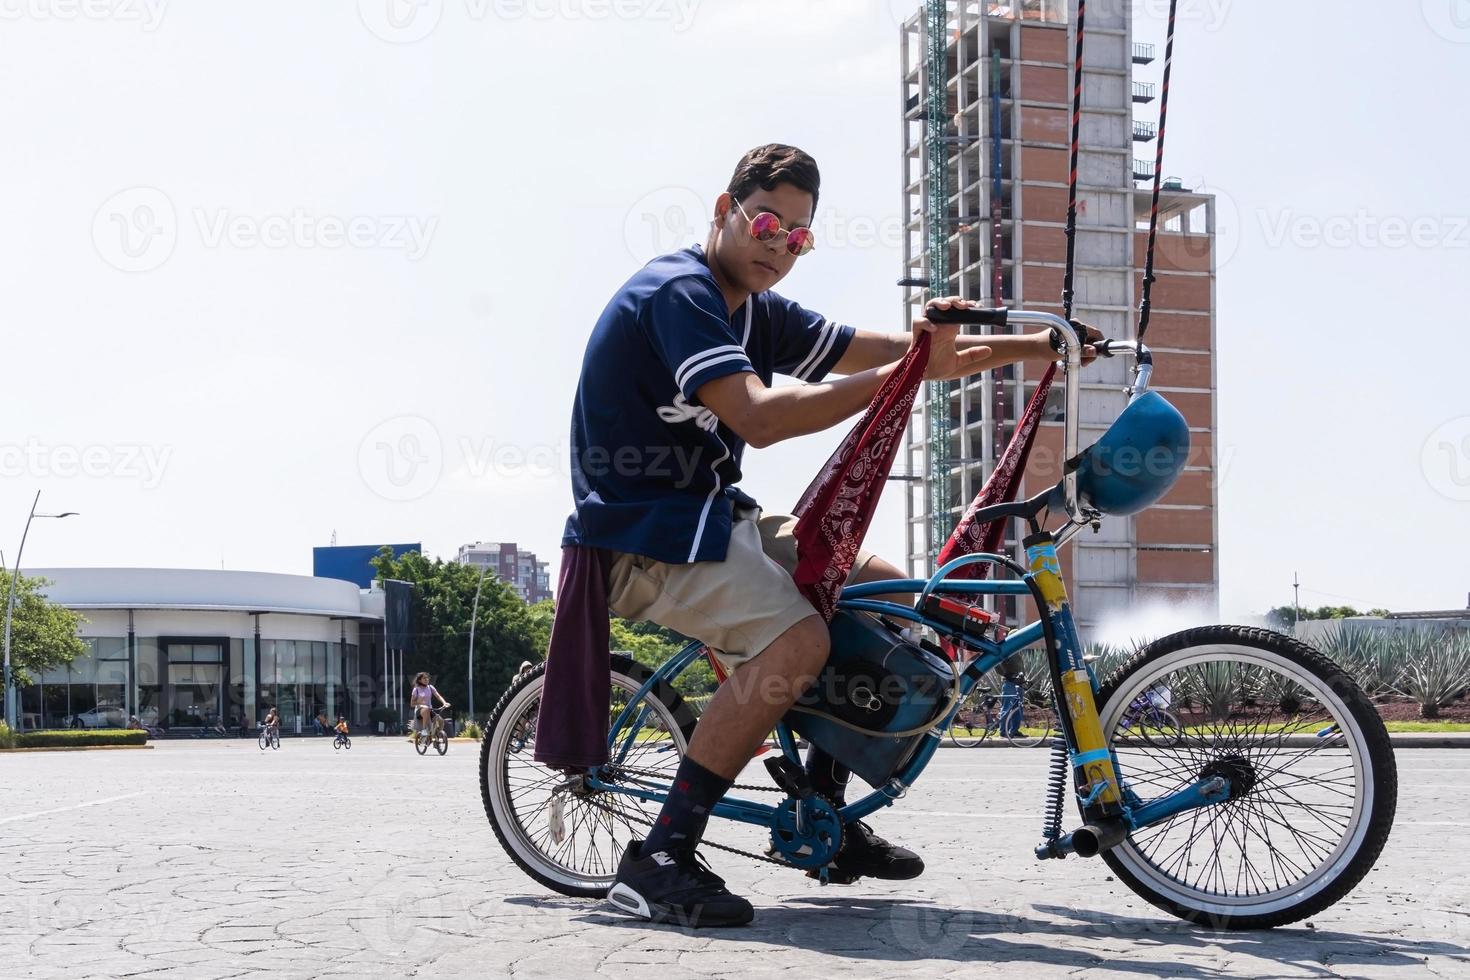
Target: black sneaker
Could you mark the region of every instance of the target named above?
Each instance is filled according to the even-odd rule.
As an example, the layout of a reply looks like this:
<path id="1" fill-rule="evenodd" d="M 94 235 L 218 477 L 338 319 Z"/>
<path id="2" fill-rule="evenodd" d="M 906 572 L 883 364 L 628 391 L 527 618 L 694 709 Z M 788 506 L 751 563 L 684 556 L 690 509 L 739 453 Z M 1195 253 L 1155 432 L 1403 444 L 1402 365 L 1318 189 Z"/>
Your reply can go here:
<path id="1" fill-rule="evenodd" d="M 837 855 L 826 869 L 828 882 L 838 884 L 850 884 L 865 876 L 888 880 L 905 880 L 917 877 L 924 872 L 924 863 L 916 853 L 893 844 L 876 835 L 866 823 L 859 821 L 844 825 L 842 843 Z M 808 877 L 821 878 L 820 870 L 808 871 Z"/>
<path id="2" fill-rule="evenodd" d="M 647 857 L 639 856 L 643 841 L 634 839 L 626 847 L 607 898 L 618 910 L 653 922 L 673 924 L 692 928 L 746 925 L 754 919 L 751 903 L 727 891 L 724 881 L 693 850 L 657 851 Z"/>

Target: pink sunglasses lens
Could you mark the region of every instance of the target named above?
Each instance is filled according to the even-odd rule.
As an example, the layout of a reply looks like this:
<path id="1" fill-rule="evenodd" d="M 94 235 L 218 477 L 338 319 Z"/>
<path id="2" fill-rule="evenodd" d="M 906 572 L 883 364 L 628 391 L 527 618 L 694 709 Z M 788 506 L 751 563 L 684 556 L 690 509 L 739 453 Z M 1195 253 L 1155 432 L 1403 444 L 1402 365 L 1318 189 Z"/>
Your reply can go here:
<path id="1" fill-rule="evenodd" d="M 761 242 L 767 242 L 773 239 L 780 231 L 780 224 L 775 215 L 768 212 L 763 212 L 756 215 L 751 221 L 750 225 L 752 237 Z"/>
<path id="2" fill-rule="evenodd" d="M 787 251 L 797 256 L 805 255 L 814 248 L 814 236 L 809 228 L 798 228 L 789 233 L 787 241 Z"/>

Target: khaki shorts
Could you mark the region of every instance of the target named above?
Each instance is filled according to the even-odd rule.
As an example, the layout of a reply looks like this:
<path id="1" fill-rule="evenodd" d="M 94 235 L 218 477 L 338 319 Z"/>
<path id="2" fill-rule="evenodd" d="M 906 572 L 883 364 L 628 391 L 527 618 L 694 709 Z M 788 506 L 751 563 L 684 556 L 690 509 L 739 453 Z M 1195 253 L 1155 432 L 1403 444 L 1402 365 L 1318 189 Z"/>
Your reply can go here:
<path id="1" fill-rule="evenodd" d="M 610 611 L 629 621 L 651 621 L 709 645 L 729 671 L 759 654 L 796 623 L 818 613 L 797 588 L 792 577 L 797 563 L 794 516 L 782 515 L 762 516 L 759 510 L 737 509 L 725 560 L 672 565 L 641 555 L 617 553 L 608 576 Z M 873 556 L 865 550 L 859 554 L 851 575 L 857 575 Z"/>

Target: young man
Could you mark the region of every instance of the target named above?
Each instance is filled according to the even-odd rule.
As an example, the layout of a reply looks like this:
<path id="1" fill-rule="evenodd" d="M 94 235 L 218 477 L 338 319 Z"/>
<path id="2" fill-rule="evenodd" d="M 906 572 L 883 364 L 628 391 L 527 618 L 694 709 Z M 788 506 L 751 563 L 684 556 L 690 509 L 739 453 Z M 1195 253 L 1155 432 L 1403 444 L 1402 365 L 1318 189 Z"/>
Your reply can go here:
<path id="1" fill-rule="evenodd" d="M 864 331 L 830 321 L 770 291 L 814 245 L 810 224 L 818 201 L 819 175 L 815 160 L 796 148 L 772 143 L 746 153 L 716 203 L 707 244 L 659 257 L 635 274 L 609 302 L 589 338 L 572 416 L 574 510 L 563 542 L 609 550 L 608 597 L 611 612 L 631 620 L 651 620 L 710 645 L 738 683 L 724 684 L 704 711 L 665 805 L 647 840 L 628 845 L 608 898 L 623 912 L 696 926 L 745 924 L 754 913 L 694 854 L 710 812 L 774 726 L 825 664 L 829 650 L 827 625 L 794 585 L 793 518 L 767 515 L 737 488 L 743 450 L 827 429 L 864 410 L 921 330 L 934 334 L 926 378 L 950 380 L 1025 359 L 1047 362 L 1057 357 L 1046 335 L 975 338 L 917 319 L 912 335 Z M 844 844 L 831 870 L 834 880 L 851 881 L 862 875 L 905 880 L 923 872 L 922 860 L 857 823 L 844 828 Z M 815 790 L 841 802 L 848 772 L 815 748 L 806 762 Z M 904 577 L 897 568 L 866 553 L 859 556 L 853 581 Z M 807 383 L 772 388 L 775 372 Z M 937 305 L 969 304 L 951 297 Z"/>

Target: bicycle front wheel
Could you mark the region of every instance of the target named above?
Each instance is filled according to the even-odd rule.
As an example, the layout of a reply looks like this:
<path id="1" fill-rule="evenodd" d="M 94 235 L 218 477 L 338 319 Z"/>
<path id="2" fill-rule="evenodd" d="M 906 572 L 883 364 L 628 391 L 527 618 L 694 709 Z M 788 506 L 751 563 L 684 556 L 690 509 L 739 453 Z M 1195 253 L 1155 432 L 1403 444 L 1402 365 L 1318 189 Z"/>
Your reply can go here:
<path id="1" fill-rule="evenodd" d="M 495 835 L 515 863 L 541 884 L 568 896 L 604 898 L 628 841 L 644 838 L 660 806 L 628 795 L 588 790 L 579 775 L 570 776 L 533 759 L 545 669 L 544 662 L 513 683 L 492 712 L 483 737 L 480 758 L 480 783 L 485 810 Z M 660 683 L 626 712 L 626 723 L 612 735 L 609 763 L 598 770 L 606 783 L 625 783 L 650 789 L 670 785 L 694 730 L 696 717 L 670 684 Z M 625 656 L 612 656 L 608 724 L 623 715 L 653 671 Z"/>
<path id="2" fill-rule="evenodd" d="M 261 732 L 258 736 L 258 745 L 260 750 L 264 751 L 269 745 L 269 735 L 265 732 Z"/>
<path id="3" fill-rule="evenodd" d="M 427 733 L 421 730 L 415 730 L 413 736 L 413 744 L 418 754 L 425 755 L 429 747 L 431 740 L 431 736 Z"/>
<path id="4" fill-rule="evenodd" d="M 1397 773 L 1389 738 L 1379 715 L 1351 678 L 1330 660 L 1294 639 L 1265 630 L 1233 626 L 1210 626 L 1180 632 L 1154 642 L 1121 668 L 1099 693 L 1101 723 L 1116 753 L 1124 786 L 1145 801 L 1164 797 L 1210 776 L 1224 776 L 1232 790 L 1226 802 L 1190 810 L 1139 830 L 1102 856 L 1119 878 L 1148 901 L 1188 921 L 1229 929 L 1271 928 L 1313 915 L 1344 897 L 1373 866 L 1389 835 L 1396 807 Z M 1167 700 L 1180 726 L 1174 739 L 1128 724 L 1129 706 L 1153 691 Z"/>
<path id="5" fill-rule="evenodd" d="M 434 746 L 438 754 L 442 756 L 446 754 L 448 747 L 448 739 L 447 734 L 442 727 L 436 734 L 434 740 Z"/>

